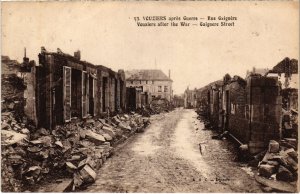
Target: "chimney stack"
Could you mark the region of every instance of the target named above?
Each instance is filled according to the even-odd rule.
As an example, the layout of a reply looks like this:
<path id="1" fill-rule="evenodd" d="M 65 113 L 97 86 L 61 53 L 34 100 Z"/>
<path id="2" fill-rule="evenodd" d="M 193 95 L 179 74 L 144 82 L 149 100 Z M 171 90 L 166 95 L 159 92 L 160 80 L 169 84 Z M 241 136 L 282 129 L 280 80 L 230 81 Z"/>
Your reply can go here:
<path id="1" fill-rule="evenodd" d="M 79 60 L 81 59 L 81 53 L 79 49 L 78 51 L 74 52 L 74 57 Z"/>
<path id="2" fill-rule="evenodd" d="M 29 62 L 29 58 L 26 57 L 26 46 L 24 49 L 24 54 L 23 61 L 24 65 L 25 63 L 28 64 Z"/>
<path id="3" fill-rule="evenodd" d="M 171 80 L 171 76 L 170 78 L 171 74 L 170 69 L 169 70 L 169 77 Z"/>

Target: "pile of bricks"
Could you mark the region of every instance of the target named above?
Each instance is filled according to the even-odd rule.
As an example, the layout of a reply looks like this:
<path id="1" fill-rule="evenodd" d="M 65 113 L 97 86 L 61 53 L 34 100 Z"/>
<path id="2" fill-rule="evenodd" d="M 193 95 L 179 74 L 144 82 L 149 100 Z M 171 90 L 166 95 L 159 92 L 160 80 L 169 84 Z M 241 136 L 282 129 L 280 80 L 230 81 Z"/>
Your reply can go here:
<path id="1" fill-rule="evenodd" d="M 37 129 L 28 129 L 23 124 L 17 123 L 12 114 L 2 113 L 2 175 L 2 190 L 6 192 L 16 192 L 32 190 L 36 187 L 36 183 L 48 180 L 60 180 L 60 178 L 68 178 L 72 180 L 68 186 L 72 191 L 96 181 L 96 170 L 100 168 L 106 160 L 113 152 L 113 147 L 119 143 L 125 141 L 128 137 L 141 130 L 149 123 L 149 119 L 137 114 L 126 115 L 126 114 L 104 119 L 95 119 L 89 118 L 83 121 L 76 120 L 62 126 L 57 126 L 51 131 L 43 128 Z"/>
<path id="2" fill-rule="evenodd" d="M 269 146 L 267 151 L 263 158 L 258 165 L 258 170 L 259 176 L 263 177 L 267 179 L 266 183 L 270 182 L 270 180 L 282 182 L 289 182 L 289 183 L 297 181 L 298 173 L 297 175 L 298 165 L 298 160 L 297 143 L 296 139 L 291 139 L 285 138 L 279 142 L 272 140 L 269 142 Z M 258 179 L 261 180 L 262 178 Z"/>

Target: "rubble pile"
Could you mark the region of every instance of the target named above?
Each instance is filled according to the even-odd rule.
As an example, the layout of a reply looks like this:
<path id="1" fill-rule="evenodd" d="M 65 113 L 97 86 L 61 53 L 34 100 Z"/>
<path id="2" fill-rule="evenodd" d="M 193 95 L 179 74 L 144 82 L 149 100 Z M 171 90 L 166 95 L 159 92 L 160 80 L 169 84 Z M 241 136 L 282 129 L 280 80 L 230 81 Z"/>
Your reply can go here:
<path id="1" fill-rule="evenodd" d="M 2 120 L 1 125 L 1 161 L 2 159 L 1 165 L 2 191 L 6 192 L 11 191 L 17 192 L 21 191 L 22 183 L 22 178 L 21 174 L 23 163 L 26 160 L 22 157 L 26 155 L 26 151 L 24 151 L 26 148 L 26 143 L 24 140 L 29 138 L 30 130 L 22 123 L 20 124 L 15 118 L 12 112 L 2 112 L 1 119 Z"/>
<path id="2" fill-rule="evenodd" d="M 296 139 L 289 138 L 285 138 L 279 142 L 272 140 L 270 141 L 269 146 L 267 151 L 261 160 L 258 165 L 258 170 L 259 176 L 266 178 L 270 180 L 284 182 L 292 182 L 297 181 L 298 173 L 297 175 L 298 165 L 298 160 L 297 143 Z"/>
<path id="3" fill-rule="evenodd" d="M 154 99 L 152 100 L 150 105 L 146 106 L 142 106 L 141 108 L 137 108 L 136 112 L 141 115 L 145 117 L 150 117 L 152 115 L 159 114 L 163 112 L 168 112 L 175 109 L 174 108 L 174 107 L 168 100 L 160 98 L 161 99 Z"/>
<path id="4" fill-rule="evenodd" d="M 168 100 L 161 98 L 159 99 L 153 99 L 151 102 L 151 109 L 153 110 L 154 114 L 158 114 L 162 112 L 168 112 L 174 109 L 174 108 Z"/>
<path id="5" fill-rule="evenodd" d="M 14 111 L 18 121 L 19 120 L 23 118 L 22 117 L 24 110 L 24 91 L 26 87 L 22 78 L 17 77 L 17 75 L 13 74 L 9 75 L 3 75 L 1 79 L 1 112 L 8 111 Z"/>
<path id="6" fill-rule="evenodd" d="M 148 106 L 142 106 L 142 108 L 138 108 L 136 111 L 137 113 L 145 117 L 150 117 L 150 116 L 155 114 L 154 110 Z"/>
<path id="7" fill-rule="evenodd" d="M 284 109 L 281 110 L 283 110 L 282 119 L 282 131 L 283 137 L 293 138 L 297 139 L 298 137 L 298 111 L 294 109 L 291 109 L 288 111 Z"/>
<path id="8" fill-rule="evenodd" d="M 7 192 L 18 192 L 23 191 L 31 186 L 44 179 L 55 180 L 50 177 L 67 177 L 73 179 L 71 188 L 74 190 L 84 186 L 95 181 L 96 177 L 96 170 L 100 168 L 106 160 L 113 152 L 113 147 L 119 143 L 125 140 L 131 135 L 142 130 L 149 123 L 149 119 L 135 113 L 129 115 L 125 114 L 103 119 L 97 119 L 89 118 L 82 121 L 76 120 L 62 126 L 57 126 L 52 130 L 48 130 L 41 128 L 36 130 L 27 128 L 24 123 L 20 124 L 14 119 L 13 114 L 4 112 L 2 115 L 1 131 L 2 135 L 2 175 L 2 191 Z"/>
<path id="9" fill-rule="evenodd" d="M 2 100 L 17 100 L 21 98 L 23 98 L 23 93 L 26 87 L 22 78 L 17 77 L 17 75 L 13 74 L 9 75 L 2 76 L 1 81 L 1 96 Z"/>

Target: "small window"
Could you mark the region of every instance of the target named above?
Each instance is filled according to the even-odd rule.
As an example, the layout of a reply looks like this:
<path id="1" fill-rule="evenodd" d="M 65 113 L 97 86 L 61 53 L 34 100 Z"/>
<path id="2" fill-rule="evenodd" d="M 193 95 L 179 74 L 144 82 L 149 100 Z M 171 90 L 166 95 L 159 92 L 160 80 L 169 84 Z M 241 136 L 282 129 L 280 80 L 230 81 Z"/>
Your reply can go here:
<path id="1" fill-rule="evenodd" d="M 146 84 L 148 84 L 148 81 L 146 81 Z"/>
<path id="2" fill-rule="evenodd" d="M 168 92 L 168 86 L 164 86 L 164 92 Z"/>
<path id="3" fill-rule="evenodd" d="M 162 86 L 158 86 L 158 92 L 162 92 Z"/>
<path id="4" fill-rule="evenodd" d="M 140 84 L 142 84 L 142 81 L 140 81 Z"/>
<path id="5" fill-rule="evenodd" d="M 131 81 L 131 84 L 133 84 L 133 81 Z"/>
<path id="6" fill-rule="evenodd" d="M 235 106 L 236 108 L 235 104 L 231 103 L 231 114 L 235 114 Z"/>

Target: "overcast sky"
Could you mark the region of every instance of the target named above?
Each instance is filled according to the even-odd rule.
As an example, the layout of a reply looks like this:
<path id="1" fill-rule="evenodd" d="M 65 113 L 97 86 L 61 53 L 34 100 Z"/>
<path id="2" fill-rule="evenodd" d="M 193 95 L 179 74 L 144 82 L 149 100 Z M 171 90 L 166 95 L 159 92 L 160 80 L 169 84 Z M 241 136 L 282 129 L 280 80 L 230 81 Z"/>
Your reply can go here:
<path id="1" fill-rule="evenodd" d="M 167 75 L 170 68 L 175 94 L 182 93 L 188 85 L 192 88 L 201 87 L 213 81 L 221 79 L 225 73 L 245 77 L 246 70 L 254 66 L 258 68 L 271 68 L 285 57 L 299 59 L 299 16 L 298 2 L 187 2 L 97 2 L 31 3 L 2 3 L 2 55 L 7 55 L 22 62 L 24 46 L 27 48 L 27 56 L 36 61 L 42 45 L 49 51 L 55 51 L 58 47 L 64 52 L 71 54 L 79 48 L 83 60 L 96 64 L 104 65 L 113 69 L 162 69 Z M 138 27 L 132 17 L 155 16 L 193 16 L 207 18 L 207 16 L 231 16 L 238 17 L 234 27 L 201 27 L 197 26 L 187 27 Z"/>

